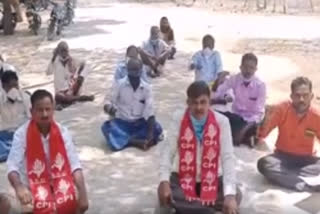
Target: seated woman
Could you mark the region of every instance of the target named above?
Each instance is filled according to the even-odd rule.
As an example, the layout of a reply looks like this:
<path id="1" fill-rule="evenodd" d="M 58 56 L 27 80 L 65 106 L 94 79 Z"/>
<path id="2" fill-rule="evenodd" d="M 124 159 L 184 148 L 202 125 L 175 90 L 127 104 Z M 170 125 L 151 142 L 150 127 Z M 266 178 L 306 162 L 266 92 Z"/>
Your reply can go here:
<path id="1" fill-rule="evenodd" d="M 133 45 L 132 45 L 128 47 L 126 51 L 126 56 L 124 60 L 120 61 L 117 65 L 115 72 L 114 77 L 115 82 L 117 83 L 122 79 L 126 77 L 127 77 L 128 73 L 127 64 L 130 58 L 139 59 L 139 52 L 137 47 Z M 142 80 L 149 83 L 150 81 L 149 77 L 147 75 L 145 67 L 144 66 L 142 72 L 141 76 Z"/>
<path id="2" fill-rule="evenodd" d="M 175 43 L 174 32 L 170 25 L 169 21 L 167 17 L 162 17 L 160 21 L 160 37 L 162 40 L 166 42 L 166 43 L 170 48 L 170 54 L 168 58 L 170 61 L 170 59 L 174 59 L 174 56 L 176 52 Z"/>
<path id="3" fill-rule="evenodd" d="M 46 72 L 48 75 L 53 74 L 54 76 L 55 100 L 57 105 L 57 111 L 76 102 L 94 101 L 94 95 L 81 95 L 80 93 L 82 85 L 83 85 L 84 79 L 88 72 L 86 65 L 84 61 L 80 62 L 70 56 L 68 44 L 65 42 L 60 42 L 55 50 L 51 61 Z"/>
<path id="4" fill-rule="evenodd" d="M 102 127 L 102 131 L 106 139 L 107 143 L 111 148 L 111 149 L 116 151 L 121 150 L 128 146 L 134 146 L 146 150 L 159 142 L 162 129 L 159 123 L 157 123 L 153 112 L 153 107 L 152 90 L 150 84 L 147 83 L 141 80 L 142 66 L 142 62 L 138 59 L 130 58 L 127 66 L 128 70 L 128 76 L 120 80 L 119 82 L 112 91 L 112 95 L 111 102 L 107 102 L 104 107 L 104 111 L 109 114 L 115 116 L 115 118 L 105 122 Z"/>

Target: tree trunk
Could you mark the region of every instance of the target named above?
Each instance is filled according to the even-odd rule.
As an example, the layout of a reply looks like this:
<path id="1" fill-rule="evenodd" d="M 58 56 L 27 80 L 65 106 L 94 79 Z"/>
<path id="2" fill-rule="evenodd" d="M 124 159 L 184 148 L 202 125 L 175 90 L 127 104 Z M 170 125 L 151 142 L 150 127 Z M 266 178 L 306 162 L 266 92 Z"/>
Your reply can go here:
<path id="1" fill-rule="evenodd" d="M 11 7 L 8 0 L 4 0 L 3 3 L 3 21 L 2 19 L 4 34 L 7 35 L 12 35 L 14 32 L 14 26 L 15 28 L 13 21 L 13 16 L 12 12 Z"/>

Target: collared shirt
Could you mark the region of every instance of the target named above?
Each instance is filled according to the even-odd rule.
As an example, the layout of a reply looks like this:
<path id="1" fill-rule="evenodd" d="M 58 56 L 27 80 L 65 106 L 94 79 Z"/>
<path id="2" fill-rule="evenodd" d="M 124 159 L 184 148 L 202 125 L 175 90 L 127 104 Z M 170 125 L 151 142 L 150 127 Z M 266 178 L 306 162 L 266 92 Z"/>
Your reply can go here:
<path id="1" fill-rule="evenodd" d="M 278 137 L 276 143 L 276 150 L 288 153 L 299 155 L 312 155 L 316 153 L 315 144 L 315 140 L 316 138 L 320 139 L 320 112 L 315 109 L 316 108 L 311 107 L 303 118 L 299 118 L 290 101 L 287 101 L 274 106 L 273 105 L 270 115 L 268 114 L 262 126 L 259 128 L 258 135 L 261 138 L 265 138 L 274 128 L 278 127 L 279 131 Z"/>
<path id="2" fill-rule="evenodd" d="M 206 57 L 203 52 L 203 50 L 201 50 L 194 54 L 192 57 L 191 63 L 196 66 L 195 73 L 195 81 L 199 81 L 201 80 L 206 82 L 210 84 L 217 79 L 218 73 L 222 72 L 222 70 L 223 70 L 221 57 L 219 52 L 215 50 L 212 53 L 209 57 Z"/>
<path id="3" fill-rule="evenodd" d="M 235 158 L 233 150 L 232 138 L 230 125 L 228 119 L 220 113 L 214 112 L 215 116 L 220 128 L 220 149 L 219 170 L 218 168 L 219 175 L 223 175 L 223 179 L 224 195 L 236 195 L 236 185 Z M 159 159 L 160 163 L 159 168 L 159 173 L 160 181 L 169 181 L 170 174 L 173 172 L 179 172 L 179 153 L 177 140 L 179 136 L 179 132 L 182 118 L 183 118 L 184 112 L 180 111 L 174 113 L 171 124 L 168 128 L 168 136 L 163 143 L 159 144 L 158 148 L 160 156 Z M 201 182 L 201 176 L 202 144 L 197 143 L 197 173 L 196 178 L 197 182 Z"/>
<path id="4" fill-rule="evenodd" d="M 117 118 L 129 121 L 134 121 L 143 118 L 147 119 L 154 114 L 153 111 L 153 105 L 152 90 L 151 85 L 141 80 L 138 88 L 134 91 L 127 76 L 119 81 L 119 83 L 114 85 L 112 92 L 111 103 L 117 110 L 116 114 L 116 118 Z"/>
<path id="5" fill-rule="evenodd" d="M 128 73 L 126 60 L 121 60 L 117 65 L 114 76 L 114 79 L 118 84 L 119 80 L 120 80 L 126 77 L 127 77 Z M 145 82 L 150 83 L 150 80 L 148 76 L 147 75 L 146 70 L 144 65 L 143 68 L 142 72 L 141 77 Z"/>
<path id="6" fill-rule="evenodd" d="M 161 39 L 159 39 L 157 44 L 155 45 L 153 45 L 150 40 L 144 41 L 142 45 L 142 49 L 148 53 L 149 54 L 153 56 L 159 57 L 162 54 L 169 49 L 169 46 Z"/>
<path id="7" fill-rule="evenodd" d="M 29 95 L 24 92 L 21 90 L 19 90 L 20 96 L 20 98 L 13 103 L 12 103 L 8 100 L 6 92 L 1 88 L 0 91 L 0 131 L 4 131 L 4 130 L 8 131 L 13 132 L 20 126 L 24 123 L 31 117 L 30 112 L 31 104 Z"/>
<path id="8" fill-rule="evenodd" d="M 21 182 L 29 188 L 29 184 L 28 177 L 26 172 L 27 160 L 26 162 L 27 131 L 30 121 L 28 121 L 23 125 L 15 132 L 11 150 L 10 151 L 7 162 L 7 170 L 8 174 L 11 172 L 16 171 L 20 176 Z M 72 137 L 68 130 L 64 127 L 58 124 L 64 143 L 68 159 L 70 164 L 71 170 L 73 173 L 77 169 L 81 169 L 81 165 L 73 142 Z M 42 141 L 44 150 L 47 160 L 49 160 L 49 140 L 50 136 L 45 137 L 41 136 Z"/>
<path id="9" fill-rule="evenodd" d="M 54 84 L 55 92 L 63 92 L 69 89 L 70 89 L 71 83 L 79 76 L 86 77 L 89 71 L 88 67 L 86 64 L 82 71 L 80 75 L 77 73 L 80 66 L 80 65 L 85 62 L 80 62 L 74 59 L 73 60 L 75 65 L 76 71 L 73 72 L 69 70 L 68 64 L 64 66 L 62 62 L 61 61 L 59 56 L 57 56 L 54 62 L 50 62 L 46 71 L 46 74 L 49 75 L 53 74 L 54 76 Z"/>
<path id="10" fill-rule="evenodd" d="M 243 77 L 241 73 L 232 76 L 228 79 L 221 85 L 219 87 L 214 97 L 223 98 L 228 90 L 231 88 L 234 94 L 234 99 L 233 103 L 232 108 L 233 113 L 237 114 L 242 117 L 245 121 L 250 122 L 259 122 L 263 119 L 265 110 L 266 94 L 266 87 L 264 82 L 263 82 L 255 76 L 251 79 L 248 85 L 244 85 L 246 80 Z"/>

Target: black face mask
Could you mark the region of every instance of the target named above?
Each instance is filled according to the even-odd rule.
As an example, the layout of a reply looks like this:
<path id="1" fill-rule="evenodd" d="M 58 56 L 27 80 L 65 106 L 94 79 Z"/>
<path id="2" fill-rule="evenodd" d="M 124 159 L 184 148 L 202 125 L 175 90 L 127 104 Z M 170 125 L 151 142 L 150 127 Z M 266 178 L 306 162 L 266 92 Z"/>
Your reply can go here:
<path id="1" fill-rule="evenodd" d="M 130 83 L 134 90 L 134 91 L 139 87 L 140 83 L 140 76 L 134 76 L 128 75 L 128 78 Z"/>

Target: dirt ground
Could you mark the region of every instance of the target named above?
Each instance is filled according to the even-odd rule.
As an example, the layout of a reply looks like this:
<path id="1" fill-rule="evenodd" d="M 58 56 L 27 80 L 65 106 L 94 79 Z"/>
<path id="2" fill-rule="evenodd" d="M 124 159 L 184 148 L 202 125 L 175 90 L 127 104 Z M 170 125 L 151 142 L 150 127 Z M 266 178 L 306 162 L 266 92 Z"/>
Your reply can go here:
<path id="1" fill-rule="evenodd" d="M 274 103 L 288 98 L 290 92 L 289 85 L 292 79 L 300 74 L 312 79 L 316 96 L 320 97 L 320 19 L 317 15 L 306 12 L 288 16 L 277 14 L 256 12 L 242 13 L 240 7 L 233 11 L 228 9 L 237 0 L 232 0 L 230 4 L 226 4 L 218 10 L 213 11 L 209 8 L 204 8 L 203 3 L 198 3 L 192 7 L 177 6 L 169 2 L 141 4 L 123 0 L 117 1 L 98 0 L 88 1 L 79 1 L 79 7 L 76 11 L 75 24 L 64 31 L 63 39 L 70 44 L 72 55 L 86 59 L 92 70 L 85 84 L 86 91 L 96 94 L 96 100 L 92 103 L 77 104 L 56 114 L 56 119 L 72 131 L 83 166 L 90 197 L 90 209 L 87 213 L 98 214 L 114 213 L 119 214 L 127 214 L 152 213 L 157 204 L 156 189 L 158 184 L 157 173 L 157 147 L 145 153 L 131 148 L 121 152 L 113 153 L 107 148 L 100 130 L 101 123 L 107 119 L 102 110 L 105 95 L 110 93 L 114 69 L 117 61 L 124 57 L 125 48 L 130 44 L 140 45 L 148 36 L 150 26 L 158 24 L 160 17 L 167 16 L 175 30 L 178 52 L 175 60 L 168 62 L 164 76 L 152 82 L 156 109 L 156 115 L 167 134 L 172 113 L 184 108 L 186 87 L 193 81 L 194 74 L 187 69 L 191 54 L 201 48 L 201 39 L 204 34 L 210 33 L 216 37 L 216 49 L 221 52 L 225 69 L 237 73 L 242 53 L 253 52 L 259 56 L 259 69 L 258 74 L 267 84 L 268 96 L 267 103 Z M 316 194 L 289 192 L 269 185 L 256 171 L 256 162 L 258 158 L 267 153 L 240 148 L 236 152 L 238 160 L 237 170 L 241 187 L 245 193 L 240 213 L 280 213 L 301 214 L 310 213 L 315 214 L 320 211 L 319 201 L 320 196 Z M 20 71 L 20 77 L 22 85 L 32 91 L 40 86 L 53 91 L 52 77 L 47 77 L 44 73 L 54 48 L 58 41 L 50 42 L 45 40 L 48 12 L 42 12 L 43 22 L 42 31 L 39 36 L 34 36 L 28 31 L 26 23 L 20 24 L 15 35 L 8 37 L 0 36 L 0 52 L 6 54 L 9 62 L 15 65 Z M 0 190 L 8 190 L 8 183 L 5 174 L 5 164 L 0 164 Z M 320 101 L 315 99 L 314 104 L 320 107 Z M 270 145 L 274 142 L 274 138 L 270 138 Z"/>

